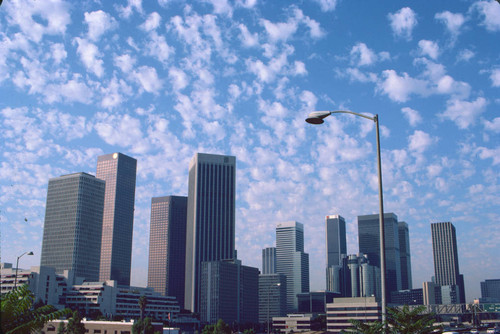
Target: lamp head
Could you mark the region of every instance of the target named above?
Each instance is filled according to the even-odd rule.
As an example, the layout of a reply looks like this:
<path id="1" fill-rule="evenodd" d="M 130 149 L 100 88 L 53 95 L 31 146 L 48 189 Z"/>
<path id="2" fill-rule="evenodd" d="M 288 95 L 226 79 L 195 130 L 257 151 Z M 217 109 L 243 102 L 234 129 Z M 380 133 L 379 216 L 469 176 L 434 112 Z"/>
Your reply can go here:
<path id="1" fill-rule="evenodd" d="M 331 112 L 325 111 L 317 111 L 315 112 L 311 112 L 306 119 L 306 123 L 307 122 L 311 124 L 320 124 L 324 123 L 324 120 L 323 119 L 331 114 Z"/>
<path id="2" fill-rule="evenodd" d="M 26 254 L 28 255 L 33 255 L 35 254 L 31 251 Z"/>

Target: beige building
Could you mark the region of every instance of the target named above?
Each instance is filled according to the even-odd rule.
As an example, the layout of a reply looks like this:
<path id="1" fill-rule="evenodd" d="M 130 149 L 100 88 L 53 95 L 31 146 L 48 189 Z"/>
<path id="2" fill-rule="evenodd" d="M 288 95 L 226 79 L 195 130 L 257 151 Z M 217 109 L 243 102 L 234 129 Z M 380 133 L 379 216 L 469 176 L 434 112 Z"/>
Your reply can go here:
<path id="1" fill-rule="evenodd" d="M 134 321 L 127 322 L 123 321 L 88 321 L 83 318 L 82 323 L 84 324 L 87 334 L 131 334 Z M 64 323 L 65 326 L 67 326 L 68 320 L 55 320 L 49 322 L 45 324 L 40 334 L 56 334 L 61 322 Z M 159 323 L 153 322 L 154 331 L 162 333 L 163 331 L 163 324 Z"/>
<path id="2" fill-rule="evenodd" d="M 359 320 L 365 322 L 370 322 L 381 321 L 381 304 L 377 301 L 376 297 L 358 297 L 354 298 L 334 298 L 333 303 L 327 304 L 327 333 L 339 333 L 343 330 L 349 329 L 353 327 L 350 321 L 352 319 Z"/>

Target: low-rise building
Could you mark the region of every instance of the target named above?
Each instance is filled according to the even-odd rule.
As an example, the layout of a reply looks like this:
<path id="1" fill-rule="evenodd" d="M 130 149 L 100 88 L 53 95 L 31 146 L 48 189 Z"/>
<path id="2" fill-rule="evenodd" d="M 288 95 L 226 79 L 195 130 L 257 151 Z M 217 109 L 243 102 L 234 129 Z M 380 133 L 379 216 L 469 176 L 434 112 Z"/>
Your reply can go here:
<path id="1" fill-rule="evenodd" d="M 290 314 L 286 317 L 272 317 L 273 325 L 273 330 L 279 330 L 280 333 L 300 332 L 307 331 L 311 331 L 311 323 L 313 319 L 312 314 Z"/>
<path id="2" fill-rule="evenodd" d="M 333 303 L 327 304 L 327 333 L 341 333 L 343 330 L 352 329 L 354 325 L 349 321 L 352 319 L 361 321 L 365 323 L 370 322 L 381 321 L 381 305 L 375 297 L 358 297 L 354 298 L 334 298 Z"/>

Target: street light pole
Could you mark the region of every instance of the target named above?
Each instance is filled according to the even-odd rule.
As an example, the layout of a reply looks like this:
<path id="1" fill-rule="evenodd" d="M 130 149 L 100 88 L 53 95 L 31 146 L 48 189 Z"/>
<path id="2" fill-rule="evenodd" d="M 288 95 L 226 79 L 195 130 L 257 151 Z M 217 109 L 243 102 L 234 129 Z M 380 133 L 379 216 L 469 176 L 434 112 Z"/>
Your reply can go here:
<path id="1" fill-rule="evenodd" d="M 381 283 L 381 303 L 382 321 L 385 325 L 386 311 L 386 273 L 385 250 L 384 216 L 383 201 L 382 175 L 379 126 L 378 114 L 372 117 L 363 114 L 342 110 L 335 111 L 321 111 L 311 112 L 306 120 L 306 122 L 313 124 L 320 124 L 324 123 L 324 119 L 332 114 L 341 113 L 351 114 L 374 121 L 376 128 L 377 161 L 378 169 L 379 197 L 379 213 L 380 257 Z"/>
<path id="2" fill-rule="evenodd" d="M 17 257 L 16 266 L 15 276 L 14 289 L 16 289 L 17 285 L 17 279 L 19 263 L 19 259 L 24 255 L 26 254 L 29 255 L 34 255 L 34 254 L 31 250 L 30 252 L 26 252 Z"/>

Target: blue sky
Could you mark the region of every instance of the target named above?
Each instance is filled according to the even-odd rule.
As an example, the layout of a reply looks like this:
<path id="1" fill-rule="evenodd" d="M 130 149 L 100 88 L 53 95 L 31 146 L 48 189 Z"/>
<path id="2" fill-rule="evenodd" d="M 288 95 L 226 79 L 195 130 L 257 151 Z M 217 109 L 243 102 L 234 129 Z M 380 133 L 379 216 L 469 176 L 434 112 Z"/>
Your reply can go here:
<path id="1" fill-rule="evenodd" d="M 95 174 L 97 155 L 119 151 L 138 159 L 132 267 L 132 285 L 146 285 L 151 196 L 187 195 L 187 171 L 190 158 L 197 152 L 235 155 L 237 159 L 237 192 L 236 243 L 239 256 L 246 265 L 261 267 L 261 249 L 275 244 L 275 224 L 293 219 L 305 225 L 306 252 L 310 254 L 311 290 L 325 289 L 325 215 L 340 214 L 348 221 L 348 253 L 357 253 L 357 215 L 378 213 L 375 135 L 373 122 L 350 115 L 334 115 L 319 127 L 303 122 L 310 111 L 343 109 L 380 116 L 385 209 L 409 224 L 414 288 L 418 288 L 433 275 L 430 222 L 451 221 L 457 228 L 460 270 L 464 274 L 468 301 L 480 296 L 480 280 L 500 278 L 498 259 L 500 252 L 500 4 L 495 1 L 369 1 L 323 0 L 299 1 L 221 0 L 187 1 L 173 0 L 113 2 L 109 1 L 5 1 L 0 8 L 0 205 L 2 262 L 15 262 L 16 256 L 33 249 L 35 256 L 22 257 L 21 266 L 39 265 L 48 178 L 79 171 Z"/>

